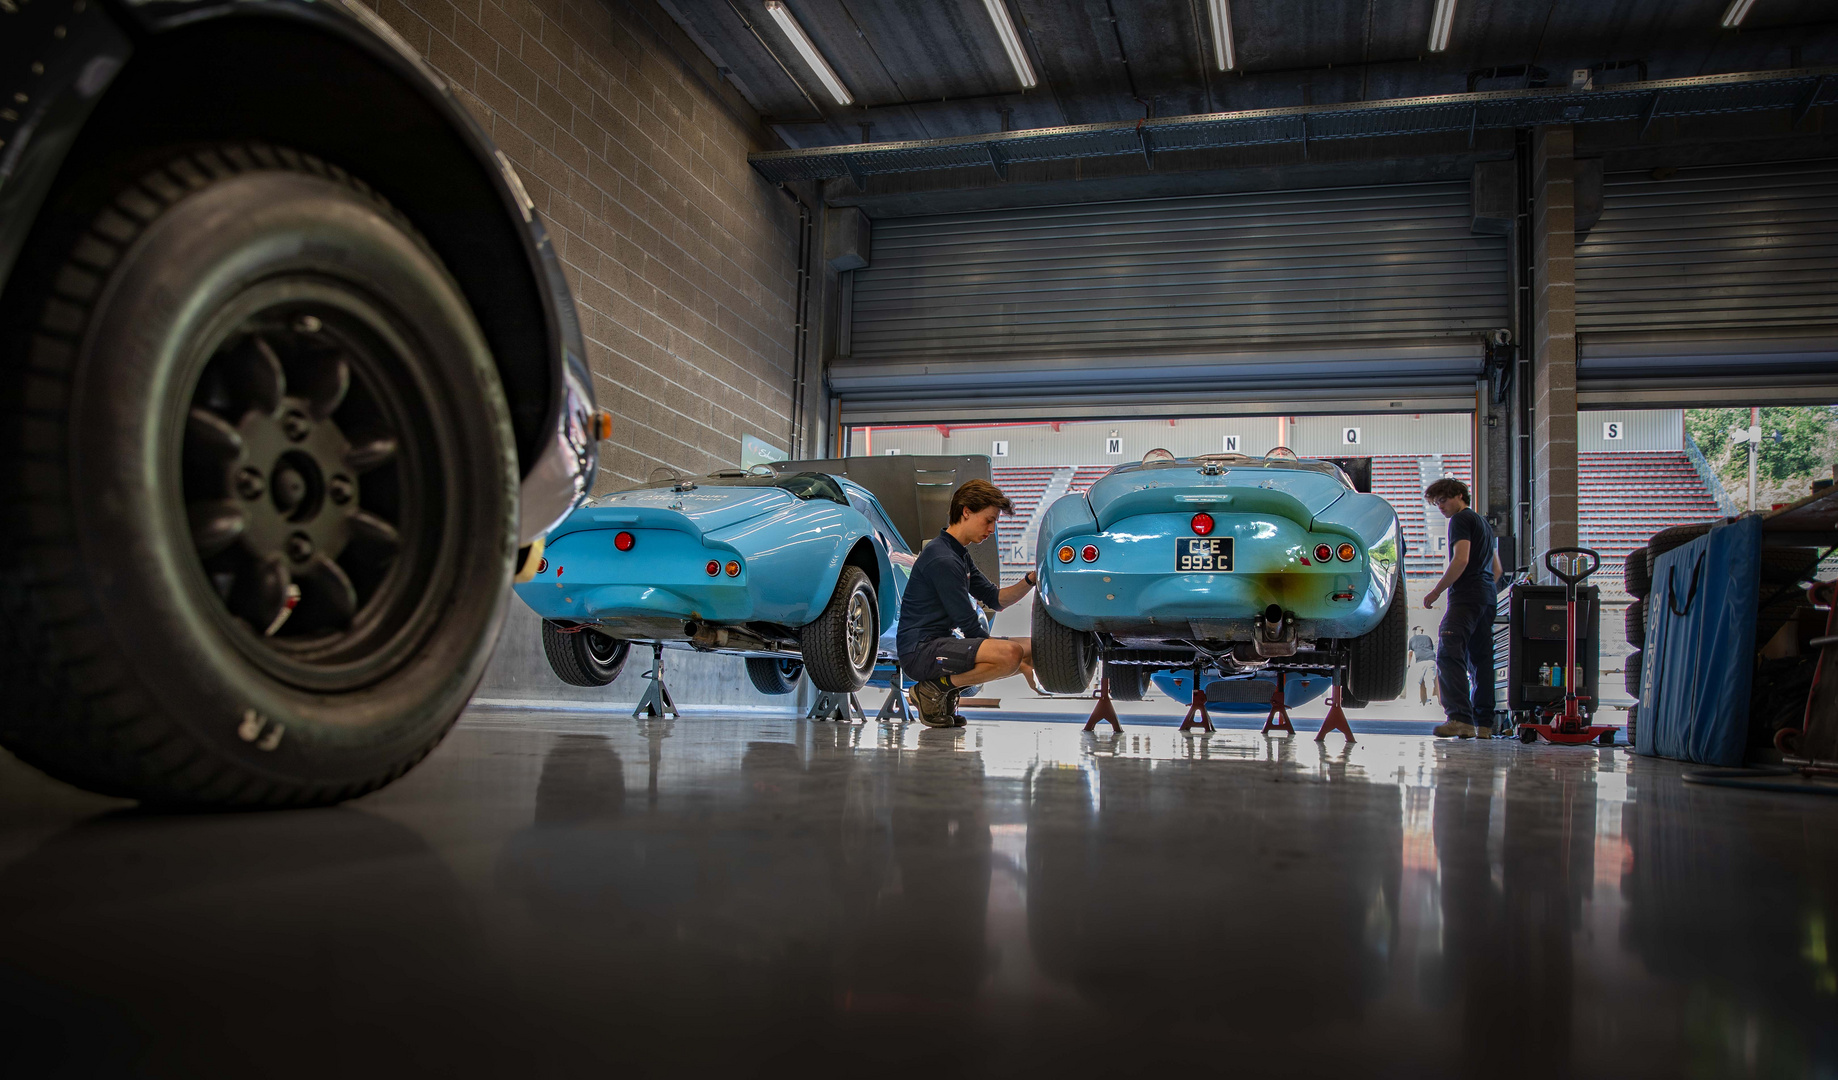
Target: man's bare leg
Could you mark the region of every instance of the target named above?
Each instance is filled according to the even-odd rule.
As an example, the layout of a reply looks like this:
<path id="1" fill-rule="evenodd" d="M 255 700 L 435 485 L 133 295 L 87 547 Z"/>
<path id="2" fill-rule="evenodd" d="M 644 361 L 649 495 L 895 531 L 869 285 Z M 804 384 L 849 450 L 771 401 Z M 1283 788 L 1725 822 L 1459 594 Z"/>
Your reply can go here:
<path id="1" fill-rule="evenodd" d="M 951 677 L 951 684 L 956 687 L 971 686 L 1010 676 L 1024 670 L 1032 682 L 1031 639 L 985 639 L 979 646 L 976 656 L 977 665 L 968 671 Z"/>

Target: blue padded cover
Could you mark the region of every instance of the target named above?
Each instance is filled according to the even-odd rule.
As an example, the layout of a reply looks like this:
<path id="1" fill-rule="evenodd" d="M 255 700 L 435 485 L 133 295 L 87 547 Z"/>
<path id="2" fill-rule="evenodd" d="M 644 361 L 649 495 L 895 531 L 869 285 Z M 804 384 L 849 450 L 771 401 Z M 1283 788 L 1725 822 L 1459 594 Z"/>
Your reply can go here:
<path id="1" fill-rule="evenodd" d="M 1657 561 L 1648 600 L 1651 613 L 1641 677 L 1640 712 L 1635 746 L 1638 753 L 1722 766 L 1740 765 L 1744 759 L 1754 658 L 1762 519 L 1751 514 L 1665 554 Z"/>

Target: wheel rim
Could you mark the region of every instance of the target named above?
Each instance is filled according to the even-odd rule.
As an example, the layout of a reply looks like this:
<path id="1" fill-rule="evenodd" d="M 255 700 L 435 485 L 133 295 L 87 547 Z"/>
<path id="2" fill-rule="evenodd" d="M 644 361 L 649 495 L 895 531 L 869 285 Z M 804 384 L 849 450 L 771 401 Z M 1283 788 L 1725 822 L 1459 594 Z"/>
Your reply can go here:
<path id="1" fill-rule="evenodd" d="M 420 377 L 417 353 L 369 299 L 342 285 L 281 281 L 253 289 L 225 306 L 206 335 L 182 436 L 182 517 L 216 612 L 243 653 L 271 674 L 314 690 L 347 690 L 367 684 L 404 662 L 431 628 L 449 576 L 437 572 L 455 546 L 443 541 L 442 451 L 452 441 L 443 409 Z"/>
<path id="2" fill-rule="evenodd" d="M 868 670 L 871 666 L 875 655 L 875 645 L 878 638 L 878 624 L 874 616 L 873 603 L 865 588 L 858 588 L 850 597 L 847 615 L 847 644 L 852 665 L 858 671 Z"/>
<path id="3" fill-rule="evenodd" d="M 783 680 L 789 683 L 795 682 L 802 676 L 803 666 L 802 661 L 782 659 L 777 662 L 778 673 Z"/>
<path id="4" fill-rule="evenodd" d="M 613 667 L 621 657 L 623 643 L 589 629 L 581 631 L 588 659 L 599 672 L 603 673 Z"/>

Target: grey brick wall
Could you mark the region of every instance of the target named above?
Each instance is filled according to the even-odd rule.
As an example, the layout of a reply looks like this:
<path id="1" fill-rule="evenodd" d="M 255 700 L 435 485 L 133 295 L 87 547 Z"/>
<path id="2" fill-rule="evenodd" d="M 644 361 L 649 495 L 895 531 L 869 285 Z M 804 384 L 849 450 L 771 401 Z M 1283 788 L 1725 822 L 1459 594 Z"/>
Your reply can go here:
<path id="1" fill-rule="evenodd" d="M 516 168 L 550 231 L 578 304 L 599 400 L 618 417 L 613 440 L 602 447 L 600 492 L 645 479 L 660 464 L 700 473 L 738 464 L 743 433 L 789 449 L 797 215 L 792 203 L 748 168 L 746 154 L 763 146 L 757 118 L 662 10 L 646 0 L 366 0 L 445 77 Z"/>

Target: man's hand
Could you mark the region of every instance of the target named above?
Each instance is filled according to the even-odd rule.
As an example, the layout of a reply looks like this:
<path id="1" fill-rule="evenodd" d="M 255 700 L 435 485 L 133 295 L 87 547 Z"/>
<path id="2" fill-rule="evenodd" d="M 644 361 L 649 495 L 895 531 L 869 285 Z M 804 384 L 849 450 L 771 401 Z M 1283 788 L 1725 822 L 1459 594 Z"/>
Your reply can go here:
<path id="1" fill-rule="evenodd" d="M 1425 596 L 1424 601 L 1424 607 L 1431 610 L 1442 594 L 1444 588 L 1439 584 L 1431 589 Z"/>
<path id="2" fill-rule="evenodd" d="M 1038 577 L 1036 571 L 1030 571 L 1015 583 L 1000 590 L 999 596 L 1002 608 L 1006 609 L 1025 596 L 1033 589 Z"/>

